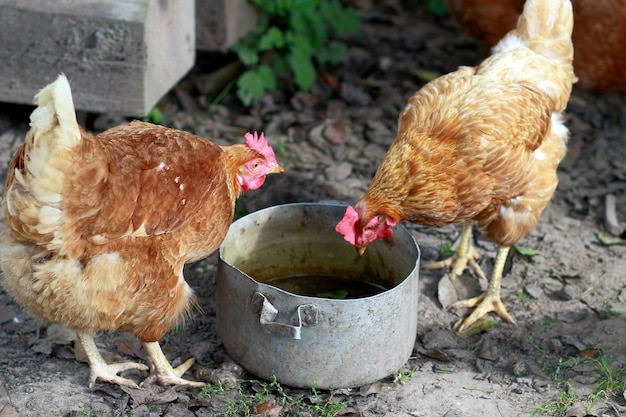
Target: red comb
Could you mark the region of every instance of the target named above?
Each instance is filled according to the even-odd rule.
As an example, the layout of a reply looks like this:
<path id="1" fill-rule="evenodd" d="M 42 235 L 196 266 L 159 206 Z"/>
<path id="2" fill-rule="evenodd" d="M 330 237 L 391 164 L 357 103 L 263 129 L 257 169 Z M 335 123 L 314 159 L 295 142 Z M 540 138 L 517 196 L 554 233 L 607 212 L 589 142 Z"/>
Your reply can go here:
<path id="1" fill-rule="evenodd" d="M 344 239 L 352 245 L 356 245 L 356 224 L 359 218 L 359 216 L 357 212 L 352 206 L 348 206 L 346 210 L 345 214 L 342 220 L 336 225 L 335 230 L 339 233 L 343 235 Z"/>
<path id="2" fill-rule="evenodd" d="M 275 162 L 275 154 L 272 148 L 269 146 L 267 141 L 264 137 L 263 131 L 259 137 L 256 131 L 254 135 L 250 133 L 246 133 L 245 136 L 247 146 L 263 155 L 269 162 Z"/>

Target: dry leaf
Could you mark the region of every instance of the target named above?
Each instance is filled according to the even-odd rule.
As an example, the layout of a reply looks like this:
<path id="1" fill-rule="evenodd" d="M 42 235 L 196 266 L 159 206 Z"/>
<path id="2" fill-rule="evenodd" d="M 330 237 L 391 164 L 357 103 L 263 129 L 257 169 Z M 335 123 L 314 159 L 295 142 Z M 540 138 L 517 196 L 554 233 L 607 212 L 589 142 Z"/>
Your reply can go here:
<path id="1" fill-rule="evenodd" d="M 20 417 L 19 413 L 16 407 L 11 404 L 7 404 L 1 405 L 0 403 L 0 417 Z"/>
<path id="2" fill-rule="evenodd" d="M 435 348 L 424 351 L 425 352 L 420 352 L 424 355 L 437 360 L 444 362 L 449 362 L 447 363 L 453 362 L 453 359 L 444 352 L 442 350 Z"/>
<path id="3" fill-rule="evenodd" d="M 379 394 L 382 390 L 382 384 L 379 380 L 375 382 L 367 385 L 361 386 L 359 390 L 359 394 L 362 396 L 367 396 L 373 394 Z"/>
<path id="4" fill-rule="evenodd" d="M 274 401 L 269 400 L 262 403 L 257 404 L 253 405 L 256 413 L 261 417 L 279 417 L 282 407 L 273 402 Z"/>
<path id="5" fill-rule="evenodd" d="M 142 344 L 139 340 L 135 339 L 120 342 L 116 345 L 119 350 L 123 353 L 129 356 L 136 357 L 143 360 L 147 360 L 147 356 Z"/>

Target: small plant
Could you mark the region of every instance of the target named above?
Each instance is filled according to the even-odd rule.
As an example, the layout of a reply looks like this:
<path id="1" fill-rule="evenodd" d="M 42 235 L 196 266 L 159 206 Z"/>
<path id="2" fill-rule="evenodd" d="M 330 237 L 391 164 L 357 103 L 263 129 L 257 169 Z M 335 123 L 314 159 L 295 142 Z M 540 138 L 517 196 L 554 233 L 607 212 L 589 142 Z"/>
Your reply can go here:
<path id="1" fill-rule="evenodd" d="M 623 315 L 619 312 L 615 312 L 611 303 L 607 300 L 608 301 L 605 301 L 603 305 L 606 311 L 608 317 L 616 317 L 618 318 L 622 316 Z"/>
<path id="2" fill-rule="evenodd" d="M 512 293 L 512 296 L 523 305 L 525 306 L 532 300 L 531 296 L 526 293 L 522 291 L 517 291 Z"/>
<path id="3" fill-rule="evenodd" d="M 99 416 L 106 417 L 113 417 L 114 414 L 109 413 L 105 410 L 94 410 L 82 405 L 80 405 L 78 411 L 72 411 L 66 414 L 65 417 L 101 417 Z"/>
<path id="4" fill-rule="evenodd" d="M 226 391 L 226 390 L 221 381 L 219 381 L 215 384 L 208 384 L 204 387 L 201 389 L 200 394 L 201 395 L 209 399 L 213 396 L 216 395 L 223 395 Z"/>
<path id="5" fill-rule="evenodd" d="M 626 368 L 619 369 L 615 370 L 608 356 L 601 352 L 598 359 L 589 359 L 595 365 L 596 369 L 603 375 L 596 380 L 597 384 L 592 390 L 591 395 L 592 404 L 600 398 L 606 398 L 608 399 L 616 395 L 621 395 L 626 389 Z"/>
<path id="6" fill-rule="evenodd" d="M 448 10 L 444 0 L 417 0 L 418 3 L 422 3 L 427 11 L 432 14 L 438 16 L 443 16 L 447 14 Z"/>
<path id="7" fill-rule="evenodd" d="M 550 402 L 544 406 L 537 406 L 530 415 L 532 417 L 540 413 L 546 413 L 557 416 L 563 416 L 570 407 L 575 404 L 578 399 L 576 394 L 570 382 L 565 380 L 561 385 L 565 386 L 565 390 L 559 394 L 558 398 Z"/>
<path id="8" fill-rule="evenodd" d="M 396 376 L 394 380 L 394 382 L 399 382 L 400 384 L 404 384 L 408 382 L 417 369 L 417 368 L 418 367 L 414 366 L 409 370 L 403 370 L 399 372 Z"/>
<path id="9" fill-rule="evenodd" d="M 150 111 L 150 112 L 141 120 L 147 123 L 157 124 L 161 124 L 163 120 L 163 115 L 161 111 L 156 107 L 153 107 Z"/>
<path id="10" fill-rule="evenodd" d="M 523 256 L 530 257 L 542 255 L 541 252 L 540 252 L 535 249 L 530 247 L 514 246 L 514 248 L 515 252 Z"/>
<path id="11" fill-rule="evenodd" d="M 330 39 L 332 33 L 340 35 L 358 33 L 360 21 L 353 8 L 344 7 L 340 0 L 250 0 L 262 13 L 256 26 L 251 32 L 232 47 L 241 63 L 248 68 L 237 79 L 237 95 L 244 105 L 250 106 L 254 99 L 276 90 L 278 85 L 276 74 L 286 69 L 290 70 L 299 89 L 308 93 L 316 78 L 316 66 L 337 65 L 346 61 L 348 57 L 348 49 L 344 42 Z"/>
<path id="12" fill-rule="evenodd" d="M 456 253 L 455 252 L 452 248 L 452 244 L 451 242 L 448 242 L 441 244 L 437 247 L 442 256 L 445 258 L 452 256 Z"/>
<path id="13" fill-rule="evenodd" d="M 271 382 L 252 380 L 242 381 L 242 385 L 238 389 L 234 397 L 224 387 L 221 383 L 207 385 L 199 394 L 209 399 L 214 396 L 221 396 L 227 398 L 222 411 L 218 414 L 213 414 L 214 417 L 234 417 L 245 416 L 254 417 L 259 416 L 258 407 L 266 404 L 270 404 L 281 410 L 280 416 L 306 416 L 333 417 L 340 411 L 347 407 L 347 402 L 333 402 L 332 397 L 324 398 L 313 386 L 311 390 L 312 396 L 303 396 L 296 399 L 288 394 L 274 376 Z M 254 394 L 248 393 L 244 390 L 243 384 L 253 387 Z"/>

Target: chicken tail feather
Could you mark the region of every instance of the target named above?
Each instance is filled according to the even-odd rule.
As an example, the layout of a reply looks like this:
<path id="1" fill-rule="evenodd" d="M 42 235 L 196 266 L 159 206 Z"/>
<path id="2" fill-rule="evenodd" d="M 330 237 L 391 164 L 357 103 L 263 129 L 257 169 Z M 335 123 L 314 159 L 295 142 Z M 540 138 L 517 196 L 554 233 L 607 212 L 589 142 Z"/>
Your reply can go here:
<path id="1" fill-rule="evenodd" d="M 45 148 L 73 147 L 81 140 L 81 133 L 76 118 L 73 100 L 69 82 L 65 75 L 61 74 L 56 81 L 39 91 L 34 100 L 37 107 L 30 116 L 31 128 L 27 142 L 32 149 Z"/>
<path id="2" fill-rule="evenodd" d="M 36 108 L 31 115 L 30 126 L 22 151 L 17 153 L 11 165 L 13 170 L 7 181 L 8 187 L 6 194 L 6 207 L 9 222 L 16 221 L 24 237 L 45 242 L 47 246 L 60 244 L 59 237 L 55 233 L 62 221 L 61 211 L 65 169 L 72 166 L 72 152 L 69 151 L 81 142 L 81 130 L 76 119 L 75 110 L 68 80 L 64 75 L 60 75 L 57 80 L 40 91 L 35 97 Z"/>
<path id="3" fill-rule="evenodd" d="M 494 54 L 518 48 L 522 46 L 527 48 L 547 61 L 545 65 L 553 67 L 553 76 L 548 80 L 543 77 L 539 77 L 544 81 L 536 86 L 555 100 L 555 107 L 557 111 L 562 111 L 568 101 L 572 86 L 577 80 L 573 70 L 574 51 L 571 37 L 574 21 L 571 0 L 527 0 L 524 6 L 523 12 L 518 21 L 516 28 L 507 34 L 493 49 Z"/>
<path id="4" fill-rule="evenodd" d="M 573 45 L 571 41 L 571 36 L 573 28 L 573 16 L 572 5 L 569 0 L 528 0 L 525 5 L 523 12 L 518 21 L 516 31 L 519 38 L 533 51 L 558 64 L 565 65 L 570 65 L 573 58 Z"/>

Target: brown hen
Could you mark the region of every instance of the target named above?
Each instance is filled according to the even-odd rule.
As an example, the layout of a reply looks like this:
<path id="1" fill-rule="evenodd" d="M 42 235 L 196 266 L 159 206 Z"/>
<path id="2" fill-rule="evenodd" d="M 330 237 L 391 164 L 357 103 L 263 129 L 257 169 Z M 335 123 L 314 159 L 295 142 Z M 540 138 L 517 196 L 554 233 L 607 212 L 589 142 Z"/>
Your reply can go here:
<path id="1" fill-rule="evenodd" d="M 498 43 L 493 55 L 476 67 L 465 67 L 430 82 L 412 96 L 399 117 L 398 133 L 363 197 L 350 208 L 336 228 L 361 254 L 373 240 L 390 236 L 394 225 L 405 220 L 430 227 L 465 222 L 460 245 L 453 263 L 453 273 L 459 275 L 468 264 L 482 274 L 473 260 L 474 251 L 470 244 L 472 221 L 476 221 L 485 236 L 498 244 L 499 248 L 488 290 L 478 298 L 455 303 L 454 307 L 477 307 L 458 329 L 464 330 L 489 311 L 494 311 L 507 321 L 513 321 L 501 302 L 499 291 L 502 272 L 509 248 L 533 229 L 557 186 L 557 166 L 565 154 L 568 131 L 561 118 L 575 80 L 572 64 L 573 50 L 571 40 L 572 20 L 571 3 L 567 0 L 529 0 L 517 27 Z"/>
<path id="2" fill-rule="evenodd" d="M 194 295 L 183 276 L 183 264 L 204 258 L 215 251 L 221 243 L 233 218 L 235 200 L 241 191 L 260 187 L 269 173 L 283 171 L 263 136 L 247 134 L 246 144 L 221 147 L 193 134 L 137 121 L 113 128 L 95 136 L 83 131 L 77 123 L 69 84 L 64 75 L 36 95 L 37 107 L 31 116 L 31 127 L 24 144 L 13 158 L 8 174 L 2 204 L 3 225 L 0 243 L 0 263 L 3 273 L 3 286 L 24 308 L 45 321 L 61 324 L 76 331 L 90 362 L 90 387 L 98 379 L 133 387 L 137 386 L 133 381 L 116 374 L 127 369 L 148 369 L 145 365 L 137 363 L 106 364 L 93 340 L 95 332 L 120 330 L 131 333 L 141 340 L 154 366 L 150 379 L 164 385 L 187 384 L 200 387 L 203 383 L 186 380 L 180 377 L 194 363 L 192 358 L 174 370 L 161 351 L 158 341 L 169 330 L 187 316 L 194 305 Z"/>
<path id="3" fill-rule="evenodd" d="M 623 46 L 626 42 L 626 0 L 573 0 L 574 27 L 572 37 L 575 53 L 574 70 L 579 80 L 579 86 L 585 89 L 626 92 L 626 50 Z M 514 28 L 524 4 L 524 0 L 446 0 L 450 12 L 464 31 L 482 42 L 485 51 L 489 51 L 507 32 Z"/>

